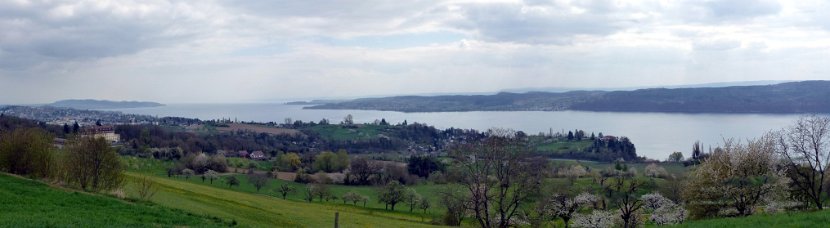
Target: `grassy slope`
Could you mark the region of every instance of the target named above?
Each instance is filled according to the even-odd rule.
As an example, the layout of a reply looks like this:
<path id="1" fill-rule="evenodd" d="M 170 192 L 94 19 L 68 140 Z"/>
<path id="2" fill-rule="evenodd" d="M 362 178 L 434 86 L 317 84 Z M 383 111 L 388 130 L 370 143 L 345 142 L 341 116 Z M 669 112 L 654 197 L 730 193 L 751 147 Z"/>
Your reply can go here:
<path id="1" fill-rule="evenodd" d="M 339 125 L 317 125 L 310 128 L 321 135 L 320 136 L 326 139 L 331 140 L 341 141 L 350 140 L 358 140 L 371 139 L 378 138 L 379 134 L 382 134 L 387 131 L 387 128 L 392 128 L 395 126 L 385 126 L 366 124 L 362 124 L 355 128 L 345 128 Z"/>
<path id="2" fill-rule="evenodd" d="M 823 210 L 825 211 L 794 213 L 790 213 L 771 215 L 757 215 L 741 218 L 727 218 L 691 221 L 684 224 L 675 226 L 676 227 L 699 227 L 703 228 L 714 227 L 746 227 L 750 228 L 759 227 L 827 227 L 830 222 L 830 210 Z"/>
<path id="3" fill-rule="evenodd" d="M 275 197 L 282 197 L 277 193 L 272 191 L 283 184 L 288 184 L 294 187 L 298 191 L 288 195 L 287 199 L 299 202 L 304 202 L 303 195 L 306 190 L 306 185 L 294 182 L 275 179 L 269 179 L 268 183 L 259 193 L 248 180 L 247 175 L 241 174 L 228 173 L 223 175 L 220 179 L 214 181 L 212 184 L 208 181 L 203 182 L 200 176 L 194 176 L 189 179 L 178 177 L 174 180 L 182 181 L 205 186 L 209 186 L 228 190 L 249 193 L 268 195 Z M 129 170 L 136 173 L 149 174 L 156 176 L 166 177 L 166 168 L 172 165 L 172 162 L 149 159 L 144 159 L 133 157 L 122 157 Z M 371 186 L 357 186 L 329 185 L 330 190 L 334 195 L 339 197 L 349 191 L 353 191 L 370 198 L 366 206 L 370 208 L 379 209 L 383 209 L 385 206 L 377 201 L 377 187 Z M 430 217 L 440 215 L 446 210 L 440 206 L 437 193 L 443 186 L 432 184 L 420 184 L 412 187 L 421 195 L 430 199 L 432 207 L 427 211 Z M 225 182 L 225 175 L 236 175 L 241 185 L 230 188 Z M 408 211 L 408 206 L 400 204 L 396 206 L 396 211 Z M 342 204 L 342 200 L 329 202 L 331 204 Z M 421 216 L 419 212 L 414 214 Z M 318 203 L 317 198 L 314 203 Z"/>
<path id="4" fill-rule="evenodd" d="M 205 185 L 161 177 L 150 177 L 160 186 L 160 192 L 151 200 L 159 204 L 196 213 L 208 214 L 237 221 L 241 226 L 272 227 L 321 227 L 332 226 L 335 212 L 340 211 L 340 221 L 342 227 L 420 227 L 429 225 L 420 222 L 421 218 L 417 216 L 399 213 L 392 213 L 379 210 L 370 210 L 357 207 L 332 204 L 311 204 L 302 202 L 282 200 L 271 196 L 239 192 Z M 127 189 L 129 194 L 134 194 L 134 186 L 128 185 Z M 128 172 L 128 176 L 132 179 L 136 178 L 138 174 Z"/>
<path id="5" fill-rule="evenodd" d="M 132 203 L 109 197 L 54 188 L 36 181 L 0 174 L 0 223 L 0 227 L 52 227 L 59 226 L 82 227 L 179 227 L 183 226 L 206 227 L 215 227 L 228 226 L 219 219 L 203 217 L 149 203 Z"/>

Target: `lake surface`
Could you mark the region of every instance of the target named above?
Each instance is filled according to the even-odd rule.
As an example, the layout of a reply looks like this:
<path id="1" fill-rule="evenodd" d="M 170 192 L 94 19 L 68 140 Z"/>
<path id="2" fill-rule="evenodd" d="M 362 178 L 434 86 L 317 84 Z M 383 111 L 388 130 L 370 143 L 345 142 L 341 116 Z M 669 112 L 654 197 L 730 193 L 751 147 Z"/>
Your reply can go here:
<path id="1" fill-rule="evenodd" d="M 227 118 L 243 121 L 274 122 L 281 123 L 287 118 L 306 121 L 318 121 L 325 118 L 336 124 L 349 114 L 353 115 L 355 122 L 364 123 L 384 118 L 391 123 L 398 123 L 403 121 L 425 123 L 442 129 L 451 127 L 469 129 L 485 130 L 493 127 L 510 128 L 524 131 L 529 134 L 552 131 L 561 132 L 576 129 L 608 135 L 629 137 L 636 146 L 638 155 L 650 158 L 664 160 L 674 151 L 681 151 L 688 158 L 693 143 L 698 139 L 704 144 L 704 148 L 717 146 L 725 138 L 747 139 L 757 137 L 771 130 L 776 130 L 790 125 L 802 115 L 756 114 L 693 114 L 594 112 L 571 111 L 549 112 L 526 111 L 508 112 L 452 112 L 430 113 L 406 113 L 386 111 L 348 110 L 314 110 L 302 109 L 303 106 L 276 104 L 174 104 L 166 106 L 149 108 L 121 109 L 115 110 L 127 113 L 144 114 L 162 117 L 169 116 L 196 118 L 204 120 Z"/>

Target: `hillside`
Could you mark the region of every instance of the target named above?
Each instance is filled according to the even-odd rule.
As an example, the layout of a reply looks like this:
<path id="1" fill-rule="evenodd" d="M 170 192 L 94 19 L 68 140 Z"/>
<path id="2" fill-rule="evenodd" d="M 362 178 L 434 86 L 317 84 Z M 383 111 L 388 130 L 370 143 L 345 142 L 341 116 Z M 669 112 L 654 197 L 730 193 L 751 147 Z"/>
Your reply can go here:
<path id="1" fill-rule="evenodd" d="M 54 188 L 39 182 L 6 175 L 0 174 L 0 206 L 0 227 L 163 227 L 225 227 L 231 224 L 224 223 L 221 219 L 199 216 L 179 210 L 166 208 L 155 204 L 145 203 L 132 203 L 109 197 Z"/>
<path id="2" fill-rule="evenodd" d="M 354 206 L 331 204 L 313 204 L 289 200 L 284 200 L 263 194 L 254 194 L 241 192 L 161 177 L 150 177 L 161 189 L 152 201 L 161 205 L 184 210 L 199 214 L 209 214 L 225 219 L 237 221 L 240 226 L 249 227 L 325 227 L 333 225 L 335 212 L 340 212 L 340 226 L 345 227 L 431 227 L 417 216 L 372 209 L 366 209 Z M 141 175 L 134 173 L 128 173 L 129 180 L 137 178 Z M 129 194 L 134 194 L 134 186 L 130 185 L 126 188 Z"/>
<path id="3" fill-rule="evenodd" d="M 741 86 L 707 88 L 645 89 L 630 91 L 579 91 L 559 93 L 545 92 L 515 93 L 501 93 L 493 95 L 457 96 L 410 96 L 358 99 L 352 101 L 306 107 L 312 109 L 351 109 L 411 112 L 489 111 L 555 111 L 570 110 L 593 111 L 711 113 L 830 113 L 830 89 L 830 81 L 805 81 L 784 83 L 773 85 Z"/>
<path id="4" fill-rule="evenodd" d="M 110 101 L 106 100 L 78 99 L 72 99 L 68 100 L 62 100 L 54 102 L 47 106 L 60 107 L 79 109 L 114 109 L 133 108 L 156 107 L 165 105 L 159 103 L 153 102 L 131 101 Z"/>

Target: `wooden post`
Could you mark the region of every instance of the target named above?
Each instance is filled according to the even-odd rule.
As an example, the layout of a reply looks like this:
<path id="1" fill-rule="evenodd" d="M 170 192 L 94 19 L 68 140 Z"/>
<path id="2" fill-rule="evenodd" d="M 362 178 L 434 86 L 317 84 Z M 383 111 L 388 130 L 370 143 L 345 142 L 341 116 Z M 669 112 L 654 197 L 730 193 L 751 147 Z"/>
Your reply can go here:
<path id="1" fill-rule="evenodd" d="M 339 228 L 339 212 L 335 212 L 334 228 Z"/>

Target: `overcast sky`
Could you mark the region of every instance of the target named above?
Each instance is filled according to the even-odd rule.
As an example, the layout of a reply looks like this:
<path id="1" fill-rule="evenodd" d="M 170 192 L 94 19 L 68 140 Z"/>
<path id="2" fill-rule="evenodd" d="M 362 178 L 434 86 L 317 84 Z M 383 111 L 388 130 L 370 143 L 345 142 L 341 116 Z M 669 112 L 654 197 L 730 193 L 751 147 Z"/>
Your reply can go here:
<path id="1" fill-rule="evenodd" d="M 330 1 L 312 0 L 290 1 L 211 0 L 177 1 L 153 0 L 71 1 L 0 0 L 0 103 L 39 103 L 68 98 L 160 101 L 165 103 L 258 102 L 320 97 L 352 97 L 401 94 L 483 92 L 532 87 L 619 87 L 687 84 L 734 81 L 830 79 L 830 4 L 826 1 L 762 1 L 744 0 L 703 1 L 550 1 L 536 0 L 514 1 Z"/>

